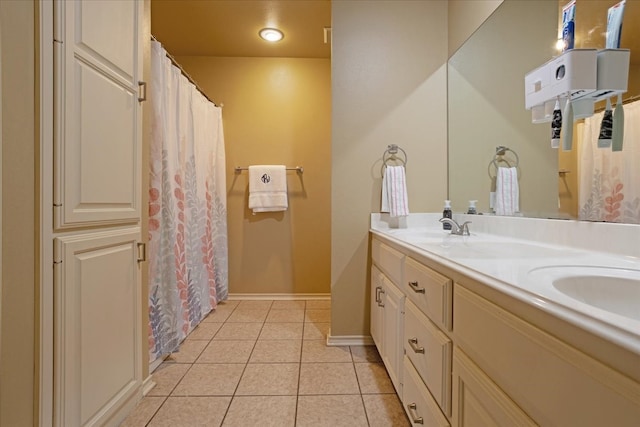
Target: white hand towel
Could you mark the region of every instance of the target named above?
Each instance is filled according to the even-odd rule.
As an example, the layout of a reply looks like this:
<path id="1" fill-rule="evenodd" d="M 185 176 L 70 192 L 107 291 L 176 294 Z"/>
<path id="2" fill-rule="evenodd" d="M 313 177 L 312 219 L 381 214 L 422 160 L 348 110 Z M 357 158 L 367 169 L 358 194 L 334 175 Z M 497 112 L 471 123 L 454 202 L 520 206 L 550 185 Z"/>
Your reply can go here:
<path id="1" fill-rule="evenodd" d="M 288 208 L 286 173 L 286 167 L 283 165 L 253 165 L 248 167 L 249 173 L 249 194 L 248 207 L 252 209 L 254 214 L 258 212 L 267 212 L 284 211 Z"/>
<path id="2" fill-rule="evenodd" d="M 407 192 L 406 185 L 405 171 L 404 166 L 386 166 L 383 174 L 382 187 L 381 212 L 389 212 L 391 217 L 407 216 L 409 213 Z"/>
<path id="3" fill-rule="evenodd" d="M 497 168 L 496 187 L 495 209 L 496 215 L 512 215 L 519 211 L 519 192 L 517 168 L 513 167 L 510 168 L 502 167 Z"/>

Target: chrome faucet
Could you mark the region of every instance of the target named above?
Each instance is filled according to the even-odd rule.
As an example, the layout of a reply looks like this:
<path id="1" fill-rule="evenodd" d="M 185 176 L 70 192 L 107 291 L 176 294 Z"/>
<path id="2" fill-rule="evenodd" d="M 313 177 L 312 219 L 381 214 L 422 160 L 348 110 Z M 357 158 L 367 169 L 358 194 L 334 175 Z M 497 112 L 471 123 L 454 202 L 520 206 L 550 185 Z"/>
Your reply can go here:
<path id="1" fill-rule="evenodd" d="M 465 235 L 470 236 L 468 225 L 472 221 L 465 221 L 462 225 L 458 224 L 455 220 L 448 218 L 444 217 L 438 220 L 442 223 L 449 223 L 452 227 L 451 234 L 456 235 Z"/>

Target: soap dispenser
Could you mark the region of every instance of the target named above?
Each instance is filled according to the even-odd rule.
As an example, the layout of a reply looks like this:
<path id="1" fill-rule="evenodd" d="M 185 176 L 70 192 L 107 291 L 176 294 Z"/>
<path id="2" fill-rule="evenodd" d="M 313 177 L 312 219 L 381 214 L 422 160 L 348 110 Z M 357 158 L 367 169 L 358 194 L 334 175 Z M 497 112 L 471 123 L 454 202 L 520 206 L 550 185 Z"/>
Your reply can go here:
<path id="1" fill-rule="evenodd" d="M 450 200 L 445 200 L 445 204 L 443 212 L 443 218 L 447 218 L 451 219 L 452 217 L 452 213 Z M 450 230 L 452 229 L 452 225 L 450 223 L 444 222 L 443 225 L 443 229 L 446 230 Z"/>
<path id="2" fill-rule="evenodd" d="M 476 206 L 477 200 L 470 200 L 468 209 L 467 214 L 477 214 L 477 211 Z"/>

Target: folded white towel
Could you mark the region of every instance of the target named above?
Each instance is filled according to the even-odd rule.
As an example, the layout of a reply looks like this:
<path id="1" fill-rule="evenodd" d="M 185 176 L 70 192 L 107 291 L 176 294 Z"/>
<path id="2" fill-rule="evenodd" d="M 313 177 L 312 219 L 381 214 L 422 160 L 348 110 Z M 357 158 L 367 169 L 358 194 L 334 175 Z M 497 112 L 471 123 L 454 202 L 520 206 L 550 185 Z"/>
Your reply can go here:
<path id="1" fill-rule="evenodd" d="M 409 215 L 408 200 L 406 185 L 405 171 L 404 166 L 386 166 L 383 174 L 382 185 L 381 212 L 389 212 L 391 217 L 405 216 Z"/>
<path id="2" fill-rule="evenodd" d="M 510 168 L 502 167 L 497 168 L 496 187 L 495 210 L 496 215 L 512 215 L 519 211 L 519 192 L 517 168 L 513 167 Z"/>
<path id="3" fill-rule="evenodd" d="M 254 165 L 248 167 L 249 175 L 249 194 L 248 207 L 252 209 L 254 214 L 258 212 L 266 212 L 283 211 L 287 209 L 288 205 L 287 192 L 286 169 L 285 165 Z"/>

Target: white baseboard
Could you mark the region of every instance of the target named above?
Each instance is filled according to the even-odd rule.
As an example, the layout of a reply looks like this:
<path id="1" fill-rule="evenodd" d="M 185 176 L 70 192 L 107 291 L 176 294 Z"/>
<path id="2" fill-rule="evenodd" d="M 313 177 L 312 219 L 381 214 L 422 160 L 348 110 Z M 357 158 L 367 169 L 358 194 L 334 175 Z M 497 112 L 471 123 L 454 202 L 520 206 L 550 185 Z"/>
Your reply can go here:
<path id="1" fill-rule="evenodd" d="M 293 294 L 283 293 L 229 293 L 229 300 L 330 300 L 330 293 L 297 293 Z"/>
<path id="2" fill-rule="evenodd" d="M 371 336 L 363 335 L 349 335 L 337 336 L 331 335 L 331 331 L 329 329 L 326 342 L 327 346 L 371 346 L 375 344 Z"/>
<path id="3" fill-rule="evenodd" d="M 142 388 L 142 392 L 143 396 L 145 396 L 154 388 L 156 384 L 153 380 L 151 375 L 149 375 L 143 382 Z"/>
<path id="4" fill-rule="evenodd" d="M 163 362 L 169 355 L 162 355 L 149 364 L 149 374 L 152 374 Z"/>

